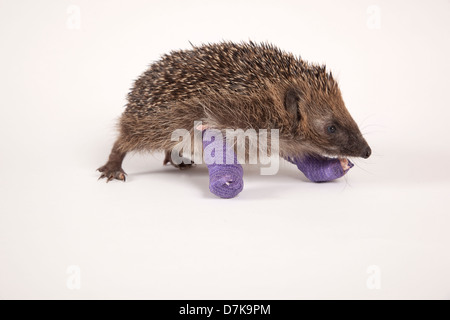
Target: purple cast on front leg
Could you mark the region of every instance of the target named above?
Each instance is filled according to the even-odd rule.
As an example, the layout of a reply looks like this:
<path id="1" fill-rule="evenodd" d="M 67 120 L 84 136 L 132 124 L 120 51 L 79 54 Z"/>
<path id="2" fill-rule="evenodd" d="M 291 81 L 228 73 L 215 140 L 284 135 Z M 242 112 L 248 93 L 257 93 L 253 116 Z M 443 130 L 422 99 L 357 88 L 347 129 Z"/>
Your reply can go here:
<path id="1" fill-rule="evenodd" d="M 316 155 L 307 155 L 300 158 L 285 158 L 290 162 L 297 165 L 298 169 L 303 172 L 308 179 L 314 182 L 324 182 L 334 180 L 341 177 L 347 173 L 349 169 L 344 170 L 339 159 L 324 157 Z M 355 165 L 348 160 L 347 159 L 349 168 L 351 168 Z"/>
<path id="2" fill-rule="evenodd" d="M 204 158 L 208 168 L 210 177 L 209 184 L 209 188 L 212 193 L 222 198 L 232 198 L 238 195 L 243 189 L 243 168 L 238 162 L 233 148 L 227 149 L 225 140 L 223 141 L 218 141 L 217 145 L 210 154 L 204 153 Z M 214 163 L 215 151 L 216 148 L 223 148 L 223 158 L 222 164 L 218 164 Z M 203 150 L 209 145 L 215 142 L 215 137 L 213 135 L 210 142 L 203 140 Z M 234 159 L 233 163 L 229 164 L 226 163 L 227 153 L 229 157 Z M 206 130 L 205 129 L 202 133 L 203 138 Z"/>

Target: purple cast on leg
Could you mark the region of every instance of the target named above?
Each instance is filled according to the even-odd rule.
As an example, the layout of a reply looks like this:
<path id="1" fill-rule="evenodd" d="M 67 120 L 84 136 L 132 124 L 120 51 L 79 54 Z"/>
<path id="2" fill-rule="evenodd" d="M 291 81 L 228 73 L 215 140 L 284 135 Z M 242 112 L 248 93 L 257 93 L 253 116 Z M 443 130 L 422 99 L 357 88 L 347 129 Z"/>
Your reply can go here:
<path id="1" fill-rule="evenodd" d="M 300 158 L 285 158 L 290 162 L 297 165 L 298 169 L 303 172 L 308 179 L 314 182 L 324 182 L 334 180 L 341 177 L 347 173 L 349 169 L 344 170 L 339 159 L 324 157 L 316 155 L 308 155 Z M 348 159 L 348 165 L 351 169 L 354 165 Z"/>
<path id="2" fill-rule="evenodd" d="M 225 140 L 221 142 L 219 140 L 217 146 L 211 154 L 204 153 L 204 158 L 208 168 L 210 177 L 209 184 L 209 188 L 212 193 L 222 198 L 232 198 L 238 195 L 243 189 L 243 167 L 237 162 L 237 158 L 234 152 L 233 148 L 227 149 Z M 215 151 L 216 148 L 223 148 L 223 159 L 222 164 L 211 163 L 214 161 Z M 213 135 L 210 142 L 203 140 L 203 150 L 209 145 L 215 142 L 215 137 Z M 230 164 L 226 164 L 227 153 L 229 158 L 233 158 L 235 160 Z M 202 132 L 203 137 L 206 130 Z"/>

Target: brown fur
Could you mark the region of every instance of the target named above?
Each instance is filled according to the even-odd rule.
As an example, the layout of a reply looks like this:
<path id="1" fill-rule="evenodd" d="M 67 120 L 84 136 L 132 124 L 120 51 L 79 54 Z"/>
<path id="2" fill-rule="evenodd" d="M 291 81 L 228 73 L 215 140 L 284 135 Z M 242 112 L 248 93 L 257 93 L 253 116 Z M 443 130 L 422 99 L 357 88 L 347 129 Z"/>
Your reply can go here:
<path id="1" fill-rule="evenodd" d="M 269 44 L 241 43 L 224 42 L 217 44 L 210 44 L 172 52 L 151 65 L 135 82 L 134 86 L 128 96 L 128 103 L 119 123 L 119 137 L 112 151 L 113 159 L 109 161 L 109 171 L 120 171 L 123 158 L 128 151 L 170 151 L 176 143 L 170 140 L 171 133 L 176 129 L 182 128 L 192 130 L 194 121 L 201 121 L 207 126 L 219 129 L 280 129 L 280 154 L 285 157 L 298 155 L 304 153 L 322 153 L 344 156 L 359 156 L 368 147 L 357 127 L 344 105 L 338 85 L 325 67 L 309 64 L 289 53 L 284 52 Z M 337 125 L 339 129 L 338 133 L 331 136 L 324 130 L 329 124 Z"/>

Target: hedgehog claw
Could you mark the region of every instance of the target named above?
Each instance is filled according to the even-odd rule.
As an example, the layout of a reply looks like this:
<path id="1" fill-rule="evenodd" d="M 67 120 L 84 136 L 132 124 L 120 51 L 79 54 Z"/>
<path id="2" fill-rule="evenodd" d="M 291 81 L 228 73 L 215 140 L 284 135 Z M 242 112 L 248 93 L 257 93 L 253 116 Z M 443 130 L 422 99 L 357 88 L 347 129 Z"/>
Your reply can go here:
<path id="1" fill-rule="evenodd" d="M 117 169 L 110 169 L 105 166 L 98 169 L 96 169 L 102 173 L 98 179 L 99 180 L 105 178 L 107 183 L 115 179 L 118 180 L 126 182 L 126 173 L 121 168 Z"/>

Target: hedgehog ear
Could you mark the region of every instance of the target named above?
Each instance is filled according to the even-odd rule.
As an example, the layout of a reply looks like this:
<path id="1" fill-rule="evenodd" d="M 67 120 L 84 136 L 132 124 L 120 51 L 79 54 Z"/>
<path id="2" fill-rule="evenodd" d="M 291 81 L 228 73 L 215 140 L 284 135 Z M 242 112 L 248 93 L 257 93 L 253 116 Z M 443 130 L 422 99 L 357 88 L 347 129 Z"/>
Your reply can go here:
<path id="1" fill-rule="evenodd" d="M 286 110 L 299 122 L 301 118 L 299 107 L 299 103 L 301 98 L 300 92 L 297 89 L 291 88 L 286 91 L 286 92 L 284 101 Z"/>

